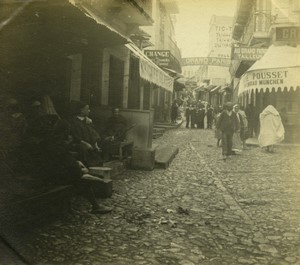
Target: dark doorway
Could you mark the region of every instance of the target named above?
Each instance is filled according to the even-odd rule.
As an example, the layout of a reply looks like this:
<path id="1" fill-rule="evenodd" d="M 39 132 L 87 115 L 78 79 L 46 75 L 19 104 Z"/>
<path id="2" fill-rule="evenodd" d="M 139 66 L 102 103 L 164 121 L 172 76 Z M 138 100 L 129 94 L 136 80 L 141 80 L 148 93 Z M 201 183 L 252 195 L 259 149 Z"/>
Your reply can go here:
<path id="1" fill-rule="evenodd" d="M 129 78 L 128 97 L 128 108 L 133 109 L 139 109 L 140 107 L 140 84 L 139 65 L 139 59 L 134 57 L 131 57 L 130 59 Z"/>
<path id="2" fill-rule="evenodd" d="M 109 95 L 108 102 L 110 106 L 113 106 L 122 107 L 123 93 L 123 88 L 124 68 L 124 62 L 121 60 L 111 55 L 110 57 L 109 78 Z"/>
<path id="3" fill-rule="evenodd" d="M 144 89 L 143 104 L 143 109 L 145 110 L 149 110 L 150 108 L 150 84 L 149 82 L 145 82 L 144 85 Z"/>

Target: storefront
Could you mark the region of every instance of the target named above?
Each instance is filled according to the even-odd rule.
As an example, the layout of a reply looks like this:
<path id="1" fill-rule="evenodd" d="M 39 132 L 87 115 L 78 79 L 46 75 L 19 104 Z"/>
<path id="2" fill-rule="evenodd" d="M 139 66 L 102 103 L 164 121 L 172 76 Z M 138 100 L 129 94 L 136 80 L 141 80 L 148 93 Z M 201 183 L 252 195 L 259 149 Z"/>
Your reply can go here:
<path id="1" fill-rule="evenodd" d="M 295 141 L 300 122 L 300 73 L 300 46 L 276 46 L 272 45 L 261 59 L 254 64 L 242 77 L 239 84 L 238 96 L 242 105 L 254 104 L 253 105 L 259 114 L 267 105 L 272 105 L 281 113 L 286 130 L 286 139 L 289 141 Z"/>
<path id="2" fill-rule="evenodd" d="M 130 43 L 125 45 L 130 51 L 132 56 L 138 59 L 138 67 L 137 72 L 140 78 L 139 83 L 139 95 L 140 109 L 154 109 L 154 121 L 163 120 L 165 112 L 170 110 L 165 106 L 169 106 L 171 102 L 174 85 L 174 78 L 164 71 L 159 67 L 140 50 L 133 44 Z M 130 97 L 135 95 L 128 94 L 129 98 Z"/>

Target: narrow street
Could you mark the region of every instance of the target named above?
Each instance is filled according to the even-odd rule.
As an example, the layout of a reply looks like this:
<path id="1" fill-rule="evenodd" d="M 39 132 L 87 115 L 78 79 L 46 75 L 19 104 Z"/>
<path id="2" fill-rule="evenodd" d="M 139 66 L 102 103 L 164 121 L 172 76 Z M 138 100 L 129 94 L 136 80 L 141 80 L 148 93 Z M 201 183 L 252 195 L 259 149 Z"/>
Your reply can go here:
<path id="1" fill-rule="evenodd" d="M 155 140 L 154 144 L 179 146 L 179 152 L 168 169 L 156 169 L 152 171 L 128 170 L 114 180 L 114 192 L 112 198 L 103 203 L 114 206 L 112 214 L 96 216 L 88 213 L 88 205 L 83 199 L 77 198 L 73 200 L 72 213 L 66 218 L 37 229 L 24 238 L 18 247 L 23 255 L 33 264 L 111 265 L 144 264 L 178 264 L 182 265 L 203 264 L 211 265 L 260 264 L 286 265 L 293 264 L 300 264 L 300 153 L 299 147 L 278 147 L 273 154 L 267 153 L 254 146 L 224 163 L 221 159 L 221 149 L 216 147 L 213 130 L 192 130 L 183 128 L 168 131 L 161 137 Z"/>

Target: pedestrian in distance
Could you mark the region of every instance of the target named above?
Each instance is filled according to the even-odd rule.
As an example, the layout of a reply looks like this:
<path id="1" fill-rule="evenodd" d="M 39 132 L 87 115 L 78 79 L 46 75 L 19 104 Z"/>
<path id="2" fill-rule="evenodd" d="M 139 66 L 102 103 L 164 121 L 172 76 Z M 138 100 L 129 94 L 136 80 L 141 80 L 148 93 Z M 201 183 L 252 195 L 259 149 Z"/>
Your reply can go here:
<path id="1" fill-rule="evenodd" d="M 269 105 L 260 113 L 259 117 L 260 121 L 260 132 L 258 138 L 258 140 L 260 147 L 265 148 L 267 152 L 273 153 L 274 151 L 274 145 L 283 141 L 284 139 L 285 130 L 279 113 L 275 108 L 274 106 L 270 105 Z"/>
<path id="2" fill-rule="evenodd" d="M 186 104 L 185 112 L 186 124 L 186 128 L 189 128 L 191 120 L 191 104 L 189 100 L 188 100 Z"/>
<path id="3" fill-rule="evenodd" d="M 242 142 L 242 146 L 244 150 L 246 150 L 248 149 L 246 145 L 246 141 L 248 138 L 248 122 L 247 117 L 245 113 L 244 108 L 241 106 L 239 106 L 239 108 L 238 113 L 239 113 L 242 120 L 242 124 L 243 126 L 240 130 L 240 137 Z"/>
<path id="4" fill-rule="evenodd" d="M 239 105 L 237 104 L 236 103 L 233 107 L 233 111 L 234 113 L 237 117 L 239 126 L 239 130 L 235 131 L 233 137 L 233 142 L 232 153 L 234 154 L 241 153 L 242 151 L 242 143 L 241 136 L 243 131 L 244 125 L 242 117 L 240 113 L 239 112 Z"/>
<path id="5" fill-rule="evenodd" d="M 232 155 L 232 142 L 233 134 L 239 130 L 238 120 L 236 115 L 233 111 L 233 105 L 231 102 L 227 102 L 224 107 L 224 109 L 221 114 L 217 124 L 217 128 L 218 130 L 219 128 L 222 133 L 222 157 L 224 161 Z"/>
<path id="6" fill-rule="evenodd" d="M 198 119 L 197 128 L 204 129 L 204 125 L 205 111 L 205 107 L 203 103 L 201 102 L 197 105 L 199 106 L 198 115 Z"/>
<path id="7" fill-rule="evenodd" d="M 211 105 L 207 105 L 206 118 L 207 116 L 207 129 L 212 129 L 213 117 L 214 119 L 213 115 L 213 112 L 214 110 L 212 106 Z"/>
<path id="8" fill-rule="evenodd" d="M 190 110 L 191 116 L 191 128 L 194 129 L 197 121 L 196 114 L 196 102 L 193 100 L 191 104 Z"/>
<path id="9" fill-rule="evenodd" d="M 178 116 L 178 111 L 179 107 L 176 101 L 177 100 L 174 100 L 171 107 L 171 121 L 172 123 L 176 123 Z"/>
<path id="10" fill-rule="evenodd" d="M 214 118 L 215 132 L 215 137 L 217 140 L 217 147 L 220 147 L 221 146 L 222 132 L 217 127 L 218 121 L 220 117 L 221 113 L 221 109 L 219 107 L 216 111 Z"/>

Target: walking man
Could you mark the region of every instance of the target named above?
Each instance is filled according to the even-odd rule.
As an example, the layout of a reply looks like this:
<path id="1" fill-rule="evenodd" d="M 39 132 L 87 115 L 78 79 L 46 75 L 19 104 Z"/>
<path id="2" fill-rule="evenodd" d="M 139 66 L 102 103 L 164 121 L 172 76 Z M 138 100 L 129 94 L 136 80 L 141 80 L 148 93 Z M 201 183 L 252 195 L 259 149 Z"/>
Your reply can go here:
<path id="1" fill-rule="evenodd" d="M 231 156 L 232 154 L 232 140 L 234 132 L 238 131 L 239 129 L 238 120 L 236 115 L 233 111 L 233 105 L 231 102 L 227 102 L 224 109 L 221 114 L 217 124 L 217 128 L 222 132 L 222 151 L 223 159 L 225 160 Z"/>

